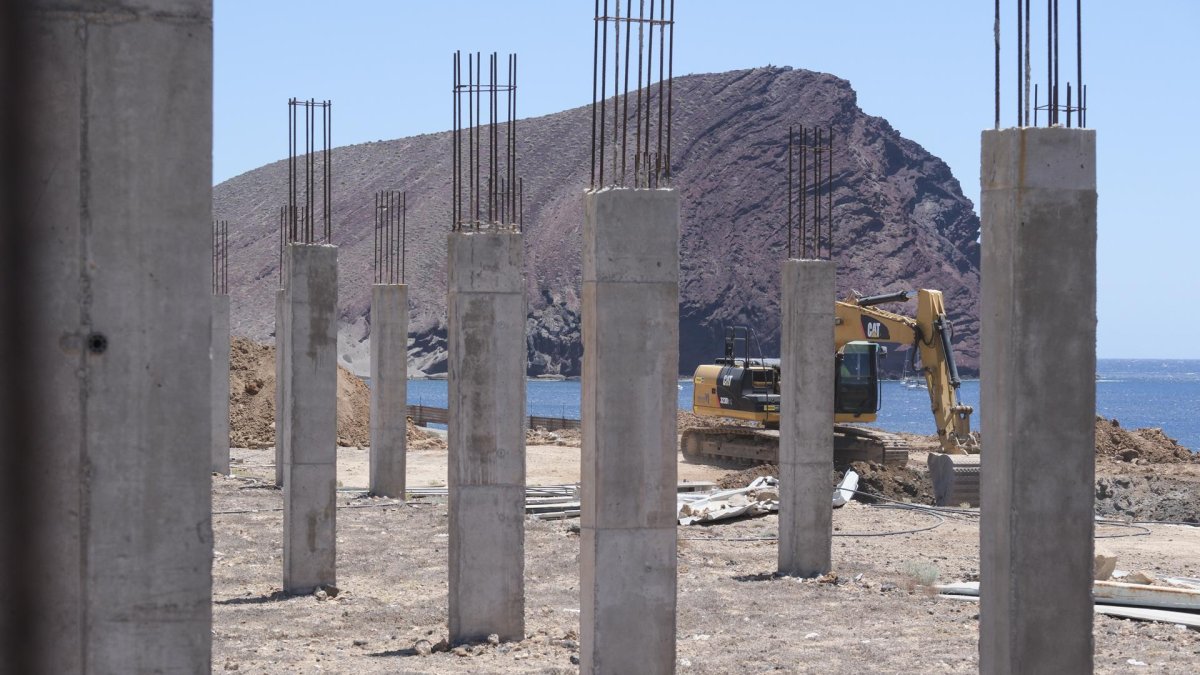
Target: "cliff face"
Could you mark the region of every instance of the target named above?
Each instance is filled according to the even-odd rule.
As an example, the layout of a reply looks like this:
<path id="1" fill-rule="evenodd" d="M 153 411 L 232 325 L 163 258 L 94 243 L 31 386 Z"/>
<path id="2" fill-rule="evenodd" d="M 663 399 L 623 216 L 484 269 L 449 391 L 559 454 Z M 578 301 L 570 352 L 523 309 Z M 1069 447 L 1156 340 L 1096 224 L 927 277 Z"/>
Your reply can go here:
<path id="1" fill-rule="evenodd" d="M 868 294 L 920 287 L 942 289 L 953 321 L 960 368 L 970 374 L 978 369 L 979 220 L 947 166 L 879 118 L 864 115 L 848 82 L 826 74 L 782 68 L 757 69 L 677 78 L 674 85 L 673 182 L 681 197 L 681 374 L 719 354 L 724 325 L 743 324 L 755 327 L 765 353 L 776 354 L 779 340 L 779 265 L 787 253 L 786 153 L 789 124 L 834 128 L 833 188 L 834 258 L 838 265 L 839 297 L 853 289 Z M 406 280 L 410 287 L 412 364 L 428 374 L 445 371 L 445 244 L 450 225 L 450 137 L 443 133 L 337 148 L 333 153 L 333 242 L 339 246 L 341 351 L 345 364 L 362 373 L 368 332 L 375 192 L 388 188 L 408 191 Z M 518 122 L 519 172 L 525 183 L 525 230 L 530 374 L 579 374 L 582 352 L 579 306 L 582 196 L 589 180 L 591 111 L 583 107 Z M 274 297 L 278 276 L 278 207 L 286 201 L 286 160 L 248 172 L 214 187 L 214 214 L 231 222 L 230 280 L 234 333 L 267 341 L 273 332 Z M 889 366 L 898 371 L 900 359 L 892 357 Z"/>

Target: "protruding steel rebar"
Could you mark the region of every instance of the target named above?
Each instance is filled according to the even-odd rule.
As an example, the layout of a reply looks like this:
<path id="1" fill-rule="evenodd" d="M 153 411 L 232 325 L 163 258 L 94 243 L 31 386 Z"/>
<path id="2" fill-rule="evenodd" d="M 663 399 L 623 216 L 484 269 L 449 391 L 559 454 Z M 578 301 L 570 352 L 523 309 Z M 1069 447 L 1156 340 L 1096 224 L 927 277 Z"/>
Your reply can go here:
<path id="1" fill-rule="evenodd" d="M 809 128 L 799 126 L 799 143 L 796 143 L 794 128 L 789 127 L 788 140 L 788 221 L 788 256 L 810 259 L 831 259 L 833 247 L 832 196 L 833 186 L 833 128 Z M 800 159 L 796 162 L 796 153 Z"/>
<path id="2" fill-rule="evenodd" d="M 1063 83 L 1060 76 L 1061 67 L 1060 52 L 1060 0 L 1047 0 L 1045 12 L 1045 72 L 1046 80 L 1044 89 L 1032 81 L 1032 36 L 1031 32 L 1032 14 L 1031 0 L 1016 0 L 1016 4 L 1017 98 L 1017 126 L 1039 126 L 1041 113 L 1045 112 L 1045 124 L 1051 126 L 1086 127 L 1086 86 L 1083 82 L 1082 15 L 1082 0 L 1075 1 L 1076 81 Z M 999 76 L 1000 50 L 1000 10 L 997 2 L 996 25 L 996 98 L 997 116 L 1000 109 L 1001 87 Z"/>
<path id="3" fill-rule="evenodd" d="M 793 159 L 794 141 L 793 127 L 789 127 L 788 138 L 788 204 L 787 234 L 788 240 L 788 259 L 794 258 L 793 233 L 794 224 L 793 219 L 794 187 L 793 189 L 794 177 Z"/>
<path id="4" fill-rule="evenodd" d="M 994 128 L 999 130 L 1001 117 L 1001 98 L 1000 94 L 1001 86 L 1001 65 L 1000 61 L 1001 51 L 1000 23 L 1001 15 L 1001 5 L 1000 0 L 995 0 L 994 37 L 994 47 L 995 55 L 994 60 L 995 82 L 995 117 Z"/>
<path id="5" fill-rule="evenodd" d="M 673 53 L 674 0 L 650 0 L 639 0 L 636 17 L 632 0 L 625 0 L 623 13 L 621 0 L 615 0 L 614 12 L 610 15 L 609 0 L 596 0 L 594 25 L 591 188 L 596 189 L 611 185 L 651 188 L 670 183 Z M 608 82 L 611 57 L 613 82 L 610 120 Z M 636 89 L 631 102 L 630 91 L 631 71 L 636 71 Z M 638 46 L 635 65 L 632 46 L 636 24 Z M 614 46 L 610 55 L 609 42 L 611 32 Z M 655 69 L 657 69 L 657 85 L 655 89 Z M 634 148 L 630 151 L 631 135 Z"/>
<path id="6" fill-rule="evenodd" d="M 212 294 L 217 295 L 228 295 L 228 220 L 213 220 L 211 236 L 212 268 Z"/>
<path id="7" fill-rule="evenodd" d="M 284 265 L 285 261 L 284 251 L 288 243 L 303 242 L 303 234 L 309 227 L 309 215 L 306 206 L 294 207 L 290 205 L 284 205 L 279 208 L 279 239 L 278 264 L 280 288 L 283 288 L 285 275 Z"/>
<path id="8" fill-rule="evenodd" d="M 405 283 L 406 233 L 406 193 L 398 191 L 382 191 L 375 194 L 374 264 L 373 264 L 375 284 L 390 284 Z"/>
<path id="9" fill-rule="evenodd" d="M 331 242 L 332 236 L 331 218 L 332 214 L 331 188 L 332 180 L 331 152 L 332 142 L 332 101 L 299 100 L 292 97 L 289 101 L 288 129 L 289 145 L 288 176 L 288 204 L 281 213 L 286 222 L 281 223 L 281 249 L 287 243 L 298 242 L 302 243 Z M 298 137 L 301 127 L 297 117 L 303 110 L 304 176 L 298 175 L 297 164 L 299 149 Z M 317 213 L 318 198 L 320 202 L 321 223 L 318 231 L 310 215 Z M 320 110 L 321 146 L 317 145 L 317 114 Z"/>
<path id="10" fill-rule="evenodd" d="M 467 54 L 467 81 L 463 81 L 462 52 L 453 54 L 452 211 L 452 229 L 456 231 L 465 228 L 504 227 L 520 231 L 521 216 L 518 196 L 516 102 L 518 61 L 516 53 L 508 55 L 507 82 L 500 82 L 497 53 L 489 55 L 487 84 L 484 80 L 481 53 Z M 485 103 L 488 111 L 486 123 L 482 114 Z M 466 131 L 465 163 L 463 137 Z M 503 114 L 500 98 L 505 98 Z M 463 119 L 465 97 L 466 125 Z"/>

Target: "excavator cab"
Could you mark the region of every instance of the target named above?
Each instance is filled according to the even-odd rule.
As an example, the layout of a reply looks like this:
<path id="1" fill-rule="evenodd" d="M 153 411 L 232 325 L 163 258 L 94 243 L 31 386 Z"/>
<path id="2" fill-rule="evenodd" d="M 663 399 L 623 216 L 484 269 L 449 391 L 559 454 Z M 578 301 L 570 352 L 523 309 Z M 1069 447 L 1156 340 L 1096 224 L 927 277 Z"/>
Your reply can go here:
<path id="1" fill-rule="evenodd" d="M 873 420 L 880 407 L 881 399 L 881 385 L 879 377 L 879 360 L 886 352 L 886 348 L 880 344 L 864 341 L 850 341 L 836 354 L 835 399 L 835 414 L 839 416 L 839 420 L 852 421 L 867 415 Z"/>

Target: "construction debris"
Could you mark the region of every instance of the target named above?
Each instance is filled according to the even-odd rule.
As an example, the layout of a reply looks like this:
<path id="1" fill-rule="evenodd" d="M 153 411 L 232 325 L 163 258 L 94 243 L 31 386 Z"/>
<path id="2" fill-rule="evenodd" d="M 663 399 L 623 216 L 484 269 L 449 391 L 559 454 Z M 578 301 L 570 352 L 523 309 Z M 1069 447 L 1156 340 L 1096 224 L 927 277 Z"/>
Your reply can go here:
<path id="1" fill-rule="evenodd" d="M 746 487 L 705 493 L 679 494 L 677 505 L 678 523 L 682 525 L 711 522 L 744 516 L 750 516 L 779 511 L 779 481 L 773 476 L 760 476 Z M 858 475 L 853 471 L 848 471 L 833 493 L 832 502 L 835 508 L 845 505 L 857 491 Z"/>
<path id="2" fill-rule="evenodd" d="M 1096 613 L 1141 620 L 1166 622 L 1200 628 L 1200 590 L 1103 581 L 1096 581 L 1093 588 Z M 951 597 L 966 598 L 978 598 L 980 582 L 961 582 L 935 586 L 940 594 Z"/>

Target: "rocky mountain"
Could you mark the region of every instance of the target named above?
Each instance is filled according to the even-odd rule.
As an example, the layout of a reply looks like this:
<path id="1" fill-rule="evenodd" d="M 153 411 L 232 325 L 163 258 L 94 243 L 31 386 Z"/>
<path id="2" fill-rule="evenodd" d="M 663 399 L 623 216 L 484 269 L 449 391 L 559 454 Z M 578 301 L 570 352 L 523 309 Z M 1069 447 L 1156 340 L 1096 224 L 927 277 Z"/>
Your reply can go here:
<path id="1" fill-rule="evenodd" d="M 885 119 L 863 114 L 850 83 L 828 74 L 788 68 L 765 68 L 679 77 L 674 81 L 673 184 L 681 194 L 681 374 L 719 354 L 725 325 L 743 324 L 755 327 L 765 354 L 776 354 L 780 331 L 778 277 L 787 247 L 786 153 L 788 125 L 832 127 L 834 135 L 833 186 L 834 258 L 838 264 L 838 296 L 856 290 L 868 294 L 919 287 L 942 289 L 953 321 L 960 369 L 976 373 L 979 355 L 979 220 L 947 165 L 893 129 Z M 450 226 L 451 139 L 448 132 L 336 148 L 331 155 L 333 242 L 339 246 L 341 353 L 345 365 L 360 373 L 366 370 L 375 191 L 394 188 L 408 192 L 406 279 L 410 289 L 411 368 L 431 374 L 445 371 L 445 245 Z M 580 299 L 582 193 L 590 182 L 590 105 L 518 122 L 519 172 L 524 178 L 529 374 L 579 374 L 581 360 Z M 230 220 L 230 279 L 235 334 L 269 342 L 273 332 L 275 291 L 278 285 L 278 207 L 286 202 L 287 161 L 278 161 L 223 182 L 214 188 L 214 216 Z M 898 371 L 901 358 L 887 360 Z"/>

